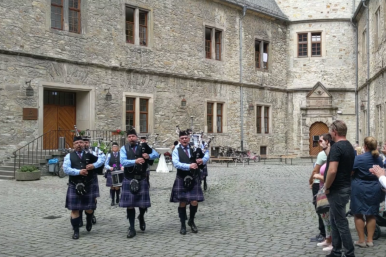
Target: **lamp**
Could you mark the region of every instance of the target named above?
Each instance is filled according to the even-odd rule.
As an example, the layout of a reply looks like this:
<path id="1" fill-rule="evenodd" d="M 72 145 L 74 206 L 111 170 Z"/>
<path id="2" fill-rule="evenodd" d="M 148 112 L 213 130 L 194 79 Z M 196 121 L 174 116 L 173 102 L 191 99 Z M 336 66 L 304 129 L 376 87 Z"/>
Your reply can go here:
<path id="1" fill-rule="evenodd" d="M 363 110 L 364 112 L 365 108 L 364 102 L 368 102 L 366 101 L 360 101 L 362 102 L 360 108 L 362 112 Z"/>
<path id="2" fill-rule="evenodd" d="M 186 106 L 186 101 L 184 97 L 181 101 L 181 106 Z"/>
<path id="3" fill-rule="evenodd" d="M 112 100 L 112 96 L 110 92 L 109 91 L 110 88 L 109 88 L 107 93 L 105 97 L 106 102 L 107 101 L 111 101 Z"/>
<path id="4" fill-rule="evenodd" d="M 253 111 L 254 110 L 254 106 L 253 103 L 250 103 L 248 107 L 249 112 L 250 111 Z"/>
<path id="5" fill-rule="evenodd" d="M 26 96 L 32 96 L 34 95 L 34 91 L 32 87 L 31 86 L 31 80 L 29 81 L 24 82 L 29 85 L 27 86 L 26 91 Z"/>

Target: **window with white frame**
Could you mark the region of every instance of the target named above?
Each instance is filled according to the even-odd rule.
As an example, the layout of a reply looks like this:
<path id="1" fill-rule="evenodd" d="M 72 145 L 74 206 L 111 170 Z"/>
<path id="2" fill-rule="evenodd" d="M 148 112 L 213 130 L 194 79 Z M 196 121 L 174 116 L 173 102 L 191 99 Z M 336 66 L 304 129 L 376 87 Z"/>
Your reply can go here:
<path id="1" fill-rule="evenodd" d="M 149 131 L 149 99 L 147 98 L 135 97 L 126 97 L 126 116 L 125 121 L 126 129 L 127 131 L 130 127 L 134 127 L 140 133 L 148 133 Z"/>
<path id="2" fill-rule="evenodd" d="M 224 108 L 225 104 L 220 102 L 207 102 L 206 115 L 207 113 L 206 117 L 207 133 L 223 133 L 224 131 Z"/>
<path id="3" fill-rule="evenodd" d="M 148 46 L 149 40 L 149 33 L 148 29 L 149 19 L 149 11 L 147 10 L 140 9 L 137 7 L 129 6 L 125 6 L 125 34 L 127 43 L 132 44 L 144 46 Z"/>
<path id="4" fill-rule="evenodd" d="M 256 132 L 259 134 L 267 134 L 271 133 L 271 107 L 269 106 L 261 105 L 257 105 L 256 108 Z"/>
<path id="5" fill-rule="evenodd" d="M 304 57 L 321 57 L 322 55 L 322 32 L 301 32 L 297 33 L 297 57 L 301 58 Z"/>

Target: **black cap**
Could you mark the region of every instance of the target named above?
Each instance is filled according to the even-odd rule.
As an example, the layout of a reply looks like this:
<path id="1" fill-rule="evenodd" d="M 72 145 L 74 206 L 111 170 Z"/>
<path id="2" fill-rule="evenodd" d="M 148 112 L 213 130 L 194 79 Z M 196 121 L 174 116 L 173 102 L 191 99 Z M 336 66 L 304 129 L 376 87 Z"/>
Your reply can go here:
<path id="1" fill-rule="evenodd" d="M 90 138 L 88 137 L 83 137 L 83 141 L 85 141 L 89 142 L 90 140 Z"/>
<path id="2" fill-rule="evenodd" d="M 80 136 L 76 136 L 73 138 L 73 142 L 79 141 L 84 139 Z"/>
<path id="3" fill-rule="evenodd" d="M 117 142 L 113 142 L 112 145 L 113 146 L 119 146 Z"/>
<path id="4" fill-rule="evenodd" d="M 136 130 L 133 128 L 131 130 L 130 128 L 127 132 L 127 135 L 136 135 L 137 136 Z"/>
<path id="5" fill-rule="evenodd" d="M 145 136 L 140 136 L 140 139 L 145 139 L 146 141 L 147 137 Z"/>
<path id="6" fill-rule="evenodd" d="M 178 141 L 175 141 L 174 144 L 174 146 L 178 145 Z"/>
<path id="7" fill-rule="evenodd" d="M 187 131 L 183 130 L 179 132 L 179 137 L 184 136 L 189 136 L 189 133 Z"/>

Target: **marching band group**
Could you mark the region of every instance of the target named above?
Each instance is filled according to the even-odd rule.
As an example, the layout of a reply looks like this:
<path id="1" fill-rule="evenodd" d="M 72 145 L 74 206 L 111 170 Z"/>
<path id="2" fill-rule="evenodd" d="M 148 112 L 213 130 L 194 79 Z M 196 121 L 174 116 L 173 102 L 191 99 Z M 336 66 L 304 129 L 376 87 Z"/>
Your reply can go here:
<path id="1" fill-rule="evenodd" d="M 141 137 L 139 142 L 135 129 L 128 129 L 127 134 L 127 143 L 119 149 L 118 143 L 112 143 L 111 151 L 107 156 L 97 148 L 90 148 L 90 137 L 82 137 L 78 134 L 74 137 L 73 144 L 74 151 L 65 156 L 63 166 L 64 172 L 69 175 L 69 180 L 65 207 L 71 211 L 71 224 L 73 228 L 73 239 L 79 239 L 79 228 L 83 226 L 82 216 L 83 210 L 86 215 L 86 230 L 91 231 L 92 225 L 96 223 L 95 212 L 97 204 L 97 199 L 100 195 L 96 169 L 101 168 L 104 163 L 105 170 L 106 186 L 110 188 L 111 206 L 119 203 L 119 207 L 126 208 L 129 225 L 127 238 L 132 238 L 136 236 L 135 224 L 136 206 L 139 210 L 138 218 L 140 230 L 145 232 L 146 226 L 144 216 L 151 205 L 149 191 L 150 186 L 149 177 L 150 171 L 149 166 L 160 155 L 146 143 L 146 137 Z M 178 210 L 179 218 L 181 223 L 180 234 L 186 235 L 186 220 L 193 233 L 198 233 L 194 220 L 198 207 L 198 202 L 205 201 L 200 181 L 204 181 L 204 187 L 206 191 L 207 163 L 209 159 L 209 153 L 207 149 L 210 141 L 205 145 L 193 148 L 190 143 L 191 130 L 179 131 L 179 140 L 173 149 L 172 158 L 173 164 L 178 171 L 172 189 L 170 202 L 179 202 Z M 190 214 L 188 219 L 185 205 L 189 205 Z"/>

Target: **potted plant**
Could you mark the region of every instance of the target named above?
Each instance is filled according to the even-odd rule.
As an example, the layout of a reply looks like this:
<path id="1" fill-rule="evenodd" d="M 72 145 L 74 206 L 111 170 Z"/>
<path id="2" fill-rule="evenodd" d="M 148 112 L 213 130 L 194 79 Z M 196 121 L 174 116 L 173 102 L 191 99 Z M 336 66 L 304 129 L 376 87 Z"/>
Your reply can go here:
<path id="1" fill-rule="evenodd" d="M 125 135 L 125 132 L 119 129 L 112 131 L 112 135 Z"/>
<path id="2" fill-rule="evenodd" d="M 15 175 L 15 179 L 18 181 L 26 181 L 39 180 L 41 176 L 41 172 L 40 171 L 36 166 L 32 165 L 25 165 L 21 167 L 20 170 L 16 171 Z"/>

